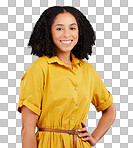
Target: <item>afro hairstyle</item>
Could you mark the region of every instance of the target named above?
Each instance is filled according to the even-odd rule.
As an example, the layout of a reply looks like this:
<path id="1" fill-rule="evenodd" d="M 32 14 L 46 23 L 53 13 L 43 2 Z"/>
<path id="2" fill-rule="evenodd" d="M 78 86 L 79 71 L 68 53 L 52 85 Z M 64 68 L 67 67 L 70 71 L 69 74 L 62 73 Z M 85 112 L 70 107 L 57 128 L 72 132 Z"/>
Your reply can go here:
<path id="1" fill-rule="evenodd" d="M 35 55 L 39 57 L 44 56 L 48 56 L 51 58 L 52 56 L 56 56 L 56 51 L 55 46 L 52 39 L 51 32 L 51 27 L 53 23 L 55 18 L 58 14 L 68 12 L 72 14 L 75 18 L 77 22 L 79 31 L 79 38 L 77 43 L 73 48 L 71 51 L 75 56 L 75 57 L 79 59 L 84 59 L 85 57 L 88 61 L 88 55 L 91 55 L 92 53 L 92 46 L 95 45 L 96 36 L 92 26 L 88 20 L 87 20 L 85 15 L 77 9 L 71 6 L 52 6 L 45 10 L 40 16 L 33 29 L 29 40 L 28 47 L 32 47 L 31 54 Z"/>

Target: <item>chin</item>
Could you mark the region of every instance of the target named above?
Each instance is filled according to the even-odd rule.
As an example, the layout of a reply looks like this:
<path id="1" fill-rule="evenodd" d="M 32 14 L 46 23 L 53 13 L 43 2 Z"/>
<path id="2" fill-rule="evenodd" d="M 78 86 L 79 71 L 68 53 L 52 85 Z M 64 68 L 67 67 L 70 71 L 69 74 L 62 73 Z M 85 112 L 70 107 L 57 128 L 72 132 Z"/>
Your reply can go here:
<path id="1" fill-rule="evenodd" d="M 63 53 L 67 52 L 71 52 L 72 49 L 59 49 L 58 47 L 57 51 L 61 52 L 65 52 Z"/>

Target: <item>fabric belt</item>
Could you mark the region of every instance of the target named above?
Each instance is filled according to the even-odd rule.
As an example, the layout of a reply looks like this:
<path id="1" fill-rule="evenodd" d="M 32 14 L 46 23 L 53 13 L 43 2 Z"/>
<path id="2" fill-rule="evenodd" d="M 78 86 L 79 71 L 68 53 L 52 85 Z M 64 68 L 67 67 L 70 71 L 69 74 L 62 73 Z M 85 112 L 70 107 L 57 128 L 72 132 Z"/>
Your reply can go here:
<path id="1" fill-rule="evenodd" d="M 74 135 L 73 144 L 73 148 L 77 148 L 77 134 L 78 136 L 79 132 L 75 130 L 66 130 L 58 129 L 44 128 L 38 128 L 38 131 L 43 131 L 54 132 L 67 133 L 70 135 Z"/>

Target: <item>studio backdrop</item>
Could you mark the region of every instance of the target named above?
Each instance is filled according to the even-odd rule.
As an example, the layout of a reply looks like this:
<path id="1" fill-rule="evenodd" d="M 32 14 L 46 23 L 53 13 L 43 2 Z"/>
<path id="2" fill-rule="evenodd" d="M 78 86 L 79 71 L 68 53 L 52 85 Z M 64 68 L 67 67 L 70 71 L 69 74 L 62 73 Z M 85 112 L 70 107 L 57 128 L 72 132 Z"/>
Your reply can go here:
<path id="1" fill-rule="evenodd" d="M 112 93 L 117 114 L 115 122 L 102 139 L 98 142 L 94 148 L 133 148 L 133 1 L 131 0 L 48 0 L 4 0 L 0 2 L 0 148 L 22 148 L 21 139 L 21 114 L 17 112 L 17 108 L 19 96 L 20 81 L 25 71 L 33 61 L 39 57 L 31 55 L 31 49 L 27 47 L 27 44 L 33 28 L 41 13 L 50 6 L 73 6 L 81 11 L 88 19 L 96 32 L 96 43 L 93 47 L 93 52 L 91 57 L 90 55 L 88 62 L 93 65 L 105 84 L 108 90 Z M 94 130 L 102 114 L 97 112 L 92 104 L 86 120 L 86 125 L 90 134 Z"/>

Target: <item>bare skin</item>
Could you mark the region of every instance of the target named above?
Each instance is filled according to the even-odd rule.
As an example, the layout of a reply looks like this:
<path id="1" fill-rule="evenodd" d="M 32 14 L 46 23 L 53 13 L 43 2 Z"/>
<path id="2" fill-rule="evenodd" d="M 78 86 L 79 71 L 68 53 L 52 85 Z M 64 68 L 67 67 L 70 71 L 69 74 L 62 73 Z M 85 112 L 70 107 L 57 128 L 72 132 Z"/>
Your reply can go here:
<path id="1" fill-rule="evenodd" d="M 69 13 L 63 13 L 58 15 L 57 15 L 51 27 L 52 38 L 56 47 L 56 50 L 58 58 L 64 63 L 72 68 L 72 63 L 70 59 L 70 53 L 73 47 L 77 44 L 78 40 L 78 26 L 75 17 L 73 16 Z M 25 148 L 37 148 L 37 143 L 35 135 L 35 130 L 38 120 L 39 116 L 37 115 L 25 106 L 23 106 L 22 109 L 22 128 L 21 132 L 22 142 L 22 147 Z M 65 45 L 60 41 L 69 41 L 67 40 L 72 40 L 71 44 L 69 45 Z"/>
<path id="2" fill-rule="evenodd" d="M 25 106 L 23 106 L 22 109 L 22 125 L 21 134 L 22 144 L 22 148 L 37 148 L 37 143 L 35 133 L 35 129 L 38 122 L 38 117 L 40 117 Z"/>
<path id="3" fill-rule="evenodd" d="M 75 18 L 69 13 L 64 13 L 57 15 L 57 16 L 51 28 L 51 32 L 53 41 L 56 47 L 56 50 L 58 58 L 67 65 L 71 67 L 72 69 L 72 64 L 70 58 L 70 53 L 74 46 L 77 44 L 78 40 L 78 32 L 79 32 L 77 23 Z M 23 106 L 22 109 L 22 128 L 21 132 L 22 142 L 22 148 L 37 148 L 37 143 L 35 133 L 35 129 L 37 125 L 39 116 L 33 112 L 25 106 Z M 78 130 L 81 132 L 82 132 L 81 137 L 83 137 L 87 136 L 84 141 L 88 141 L 91 145 L 92 146 L 94 146 L 106 132 L 112 124 L 114 122 L 116 113 L 113 103 L 109 108 L 102 112 L 102 116 L 97 127 L 91 135 L 88 131 L 87 132 L 86 125 L 83 123 L 81 123 L 83 128 Z M 68 42 L 66 41 L 70 40 L 72 41 L 70 45 L 62 44 L 64 43 L 60 41 Z"/>
<path id="4" fill-rule="evenodd" d="M 84 122 L 81 122 L 82 126 L 82 128 L 81 129 L 77 129 L 80 133 L 84 133 L 79 135 L 80 139 L 81 138 L 85 137 L 83 141 L 88 141 L 92 147 L 93 146 L 96 145 L 96 144 L 104 135 L 113 123 L 115 119 L 116 115 L 116 111 L 113 102 L 106 110 L 102 111 L 102 116 L 99 121 L 97 128 L 94 130 L 92 134 L 90 134 L 87 130 L 86 126 Z M 21 132 L 22 142 L 22 148 L 37 148 L 37 143 L 35 133 L 35 129 L 37 125 L 39 116 L 37 115 L 25 106 L 23 106 L 22 109 L 22 128 Z"/>
<path id="5" fill-rule="evenodd" d="M 114 104 L 112 103 L 106 110 L 102 111 L 102 117 L 100 119 L 96 129 L 94 130 L 92 134 L 90 134 L 87 130 L 86 126 L 84 122 L 81 122 L 83 128 L 79 129 L 77 129 L 80 133 L 84 133 L 82 134 L 80 134 L 79 137 L 81 138 L 85 137 L 83 141 L 88 141 L 92 147 L 93 146 L 104 136 L 104 135 L 113 123 L 116 117 L 116 112 Z"/>
<path id="6" fill-rule="evenodd" d="M 51 28 L 52 39 L 55 45 L 56 49 L 56 54 L 59 59 L 64 63 L 72 68 L 72 64 L 70 58 L 70 53 L 73 48 L 77 43 L 78 42 L 79 34 L 78 36 L 79 31 L 77 22 L 74 16 L 71 14 L 67 12 L 65 13 L 61 13 L 56 16 L 52 25 Z M 64 41 L 71 41 L 71 44 L 65 44 L 61 42 Z"/>

